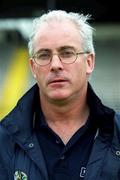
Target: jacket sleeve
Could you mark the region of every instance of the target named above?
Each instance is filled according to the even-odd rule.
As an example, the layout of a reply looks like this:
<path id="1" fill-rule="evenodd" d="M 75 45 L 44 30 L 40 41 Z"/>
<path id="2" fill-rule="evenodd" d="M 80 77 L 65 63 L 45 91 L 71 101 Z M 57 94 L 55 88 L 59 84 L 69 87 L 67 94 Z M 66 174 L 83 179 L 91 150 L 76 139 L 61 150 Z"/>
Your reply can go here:
<path id="1" fill-rule="evenodd" d="M 10 174 L 12 174 L 12 156 L 13 158 L 12 150 L 12 146 L 11 146 L 12 144 L 10 139 L 11 139 L 9 135 L 5 129 L 1 127 L 1 123 L 0 125 L 0 180 L 7 180 L 11 179 Z"/>

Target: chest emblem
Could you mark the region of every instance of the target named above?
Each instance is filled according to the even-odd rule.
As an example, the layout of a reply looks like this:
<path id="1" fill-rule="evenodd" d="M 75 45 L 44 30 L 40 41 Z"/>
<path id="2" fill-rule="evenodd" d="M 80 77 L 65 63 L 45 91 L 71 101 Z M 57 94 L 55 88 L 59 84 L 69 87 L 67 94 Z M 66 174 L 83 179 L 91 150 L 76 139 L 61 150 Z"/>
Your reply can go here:
<path id="1" fill-rule="evenodd" d="M 15 171 L 14 178 L 14 180 L 27 180 L 27 176 L 24 172 L 20 171 Z"/>

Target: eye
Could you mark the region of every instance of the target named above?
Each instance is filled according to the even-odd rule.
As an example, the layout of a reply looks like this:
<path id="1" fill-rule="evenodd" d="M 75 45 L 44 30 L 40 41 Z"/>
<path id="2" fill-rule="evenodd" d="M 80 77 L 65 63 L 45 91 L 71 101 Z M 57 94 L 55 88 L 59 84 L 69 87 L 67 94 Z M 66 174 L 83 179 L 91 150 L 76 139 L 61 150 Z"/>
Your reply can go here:
<path id="1" fill-rule="evenodd" d="M 65 50 L 61 52 L 60 53 L 60 57 L 63 58 L 70 58 L 75 55 L 73 51 L 71 50 Z"/>
<path id="2" fill-rule="evenodd" d="M 39 60 L 47 60 L 51 58 L 51 57 L 50 53 L 38 53 L 37 55 L 36 53 L 36 58 Z"/>

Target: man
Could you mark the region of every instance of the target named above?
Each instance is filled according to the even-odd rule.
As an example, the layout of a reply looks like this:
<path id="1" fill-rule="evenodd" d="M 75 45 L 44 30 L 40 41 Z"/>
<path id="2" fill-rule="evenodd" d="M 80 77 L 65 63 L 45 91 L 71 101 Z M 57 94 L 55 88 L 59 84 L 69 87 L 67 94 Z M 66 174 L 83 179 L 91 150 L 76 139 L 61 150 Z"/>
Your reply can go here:
<path id="1" fill-rule="evenodd" d="M 15 109 L 1 121 L 0 130 L 0 179 L 3 180 L 21 179 L 36 180 L 78 180 L 82 179 L 89 180 L 116 180 L 120 179 L 120 124 L 119 122 L 120 116 L 111 109 L 103 105 L 100 100 L 95 94 L 88 82 L 90 76 L 94 69 L 95 55 L 92 37 L 93 29 L 88 23 L 89 16 L 80 15 L 76 13 L 68 13 L 64 11 L 52 11 L 34 20 L 32 33 L 30 37 L 29 46 L 29 51 L 30 57 L 29 62 L 33 75 L 37 82 L 38 83 L 24 95 L 19 101 Z"/>

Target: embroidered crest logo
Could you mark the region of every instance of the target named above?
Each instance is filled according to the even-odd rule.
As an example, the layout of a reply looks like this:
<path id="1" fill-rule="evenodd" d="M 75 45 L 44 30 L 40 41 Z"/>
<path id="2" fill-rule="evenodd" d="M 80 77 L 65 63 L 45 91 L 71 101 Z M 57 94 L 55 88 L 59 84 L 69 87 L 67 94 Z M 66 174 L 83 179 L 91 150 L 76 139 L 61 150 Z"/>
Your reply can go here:
<path id="1" fill-rule="evenodd" d="M 14 180 L 27 180 L 27 175 L 24 173 L 20 171 L 16 171 L 14 175 Z"/>

